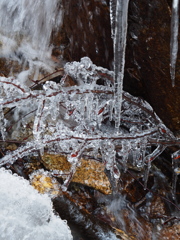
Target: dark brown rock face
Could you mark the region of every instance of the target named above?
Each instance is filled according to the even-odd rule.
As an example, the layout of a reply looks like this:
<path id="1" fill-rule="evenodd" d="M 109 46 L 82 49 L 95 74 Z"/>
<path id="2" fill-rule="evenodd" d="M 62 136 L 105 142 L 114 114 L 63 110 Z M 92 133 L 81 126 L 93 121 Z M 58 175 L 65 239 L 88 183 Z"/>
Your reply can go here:
<path id="1" fill-rule="evenodd" d="M 81 57 L 87 56 L 91 58 L 95 64 L 108 68 L 110 68 L 112 64 L 113 54 L 113 49 L 112 44 L 110 24 L 109 9 L 108 5 L 106 1 L 86 0 L 63 0 L 64 16 L 63 24 L 61 32 L 57 35 L 54 36 L 54 42 L 57 50 L 59 45 L 63 46 L 61 50 L 64 58 L 69 61 L 79 61 Z"/>
<path id="2" fill-rule="evenodd" d="M 165 0 L 152 1 L 140 0 L 135 1 L 131 0 L 129 7 L 129 22 L 128 39 L 126 59 L 126 76 L 133 77 L 132 86 L 129 86 L 127 81 L 125 84 L 133 94 L 133 86 L 137 86 L 135 94 L 140 94 L 151 104 L 155 111 L 168 127 L 175 132 L 180 130 L 180 95 L 179 97 L 180 89 L 180 60 L 178 57 L 176 73 L 176 84 L 174 88 L 171 83 L 169 66 L 170 60 L 170 20 L 171 10 L 167 1 Z"/>

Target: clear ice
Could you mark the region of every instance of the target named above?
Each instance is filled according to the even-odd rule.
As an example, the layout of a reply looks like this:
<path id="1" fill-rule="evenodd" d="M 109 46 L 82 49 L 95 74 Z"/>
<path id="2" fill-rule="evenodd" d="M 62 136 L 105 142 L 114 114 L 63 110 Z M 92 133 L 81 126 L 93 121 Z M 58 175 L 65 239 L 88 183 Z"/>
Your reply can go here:
<path id="1" fill-rule="evenodd" d="M 115 120 L 115 126 L 117 129 L 120 127 L 121 113 L 122 98 L 123 84 L 124 73 L 125 57 L 126 42 L 127 28 L 128 10 L 129 0 L 123 1 L 125 0 L 111 0 L 110 3 L 110 12 L 112 33 L 114 48 L 114 96 L 116 104 L 114 107 L 116 119 Z"/>
<path id="2" fill-rule="evenodd" d="M 164 151 L 163 140 L 174 141 L 175 137 L 154 112 L 150 105 L 141 99 L 133 96 L 123 90 L 123 85 L 127 28 L 128 8 L 129 0 L 110 0 L 110 12 L 112 31 L 112 36 L 114 43 L 114 71 L 110 71 L 104 68 L 97 66 L 87 57 L 82 58 L 79 62 L 66 63 L 64 67 L 65 74 L 59 83 L 51 81 L 46 81 L 40 90 L 33 90 L 27 80 L 35 66 L 35 76 L 40 68 L 51 71 L 54 66 L 51 60 L 51 52 L 50 39 L 52 31 L 60 26 L 63 13 L 61 6 L 61 0 L 47 0 L 43 1 L 39 0 L 0 0 L 0 31 L 1 57 L 16 60 L 24 65 L 23 71 L 13 77 L 0 77 L 0 141 L 19 141 L 20 145 L 16 150 L 7 152 L 5 156 L 0 159 L 0 167 L 6 164 L 12 164 L 18 159 L 27 156 L 35 155 L 40 152 L 43 156 L 45 148 L 48 152 L 66 154 L 71 165 L 70 172 L 66 175 L 62 189 L 66 190 L 78 165 L 80 157 L 90 157 L 102 162 L 110 173 L 113 184 L 117 184 L 120 178 L 120 169 L 126 171 L 128 167 L 132 166 L 139 170 L 145 169 L 145 175 L 144 179 L 146 185 L 151 166 L 151 162 Z M 46 196 L 42 196 L 32 189 L 27 182 L 1 168 L 0 173 L 0 196 L 1 200 L 0 231 L 1 239 L 24 239 L 50 239 L 68 240 L 73 239 L 66 223 L 53 214 L 51 202 Z M 178 48 L 178 13 L 179 1 L 174 0 L 172 9 L 171 46 L 171 71 L 172 85 L 175 85 L 175 70 Z M 173 154 L 174 183 L 173 188 L 175 193 L 177 177 L 179 170 L 178 164 L 179 152 Z M 69 76 L 75 84 L 71 86 L 65 86 Z M 116 237 L 104 235 L 104 239 L 116 239 Z M 33 125 L 27 137 L 29 125 Z M 57 169 L 50 173 L 57 175 Z M 7 110 L 12 110 L 9 115 Z M 150 149 L 154 146 L 155 150 Z"/>
<path id="3" fill-rule="evenodd" d="M 67 188 L 79 162 L 79 159 L 84 155 L 97 158 L 100 151 L 102 160 L 116 183 L 120 179 L 120 174 L 116 160 L 116 153 L 125 170 L 129 164 L 141 169 L 145 167 L 161 153 L 164 149 L 162 145 L 158 143 L 157 139 L 162 139 L 167 136 L 170 140 L 174 139 L 173 134 L 165 126 L 155 113 L 149 104 L 141 99 L 133 96 L 126 92 L 122 92 L 122 107 L 120 132 L 114 132 L 114 123 L 117 118 L 113 108 L 116 103 L 114 98 L 113 73 L 101 67 L 97 67 L 88 57 L 83 57 L 80 62 L 76 62 L 68 63 L 64 66 L 65 74 L 71 77 L 76 83 L 76 85 L 67 87 L 63 82 L 57 83 L 50 81 L 46 81 L 41 90 L 32 90 L 26 86 L 20 85 L 18 79 L 14 79 L 2 77 L 0 79 L 1 88 L 0 89 L 2 97 L 0 101 L 1 111 L 1 132 L 2 138 L 11 139 L 16 136 L 14 132 L 20 132 L 25 129 L 29 122 L 33 122 L 32 136 L 30 140 L 24 141 L 22 145 L 15 151 L 7 153 L 1 160 L 0 167 L 7 163 L 13 163 L 19 158 L 33 154 L 40 150 L 42 155 L 45 147 L 50 152 L 65 153 L 69 155 L 68 160 L 72 166 L 68 176 L 64 183 L 66 189 Z M 13 114 L 9 122 L 4 115 L 3 108 L 13 108 Z M 156 142 L 157 150 L 153 152 L 149 150 L 154 140 Z M 98 83 L 99 78 L 104 80 L 103 86 Z M 11 128 L 11 132 L 5 130 Z M 22 122 L 24 127 L 22 129 Z"/>
<path id="4" fill-rule="evenodd" d="M 172 4 L 172 8 L 171 25 L 171 32 L 170 49 L 170 72 L 172 83 L 173 88 L 175 85 L 175 75 L 176 65 L 178 49 L 178 41 L 179 23 L 179 0 L 173 0 Z"/>

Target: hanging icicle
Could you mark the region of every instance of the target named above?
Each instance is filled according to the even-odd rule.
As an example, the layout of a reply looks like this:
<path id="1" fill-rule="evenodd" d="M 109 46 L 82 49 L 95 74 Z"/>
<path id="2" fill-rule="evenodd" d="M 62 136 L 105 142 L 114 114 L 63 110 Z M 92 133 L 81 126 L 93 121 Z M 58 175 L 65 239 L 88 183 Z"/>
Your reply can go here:
<path id="1" fill-rule="evenodd" d="M 179 21 L 179 0 L 173 0 L 172 7 L 171 25 L 171 32 L 170 49 L 170 72 L 172 83 L 173 88 L 175 85 L 175 72 L 176 64 L 178 49 L 178 39 Z"/>
<path id="2" fill-rule="evenodd" d="M 126 40 L 127 30 L 127 26 L 128 8 L 129 0 L 123 1 L 125 0 L 111 0 L 110 2 L 110 6 L 112 34 L 113 39 L 114 43 L 114 88 L 115 86 L 114 93 L 114 99 L 116 103 L 114 108 L 115 112 L 115 125 L 116 129 L 118 129 L 120 125 L 122 98 L 122 94 L 123 82 L 124 74 L 125 56 Z"/>
<path id="3" fill-rule="evenodd" d="M 110 14 L 111 28 L 111 36 L 114 40 L 115 31 L 116 21 L 116 14 L 117 0 L 110 0 Z"/>

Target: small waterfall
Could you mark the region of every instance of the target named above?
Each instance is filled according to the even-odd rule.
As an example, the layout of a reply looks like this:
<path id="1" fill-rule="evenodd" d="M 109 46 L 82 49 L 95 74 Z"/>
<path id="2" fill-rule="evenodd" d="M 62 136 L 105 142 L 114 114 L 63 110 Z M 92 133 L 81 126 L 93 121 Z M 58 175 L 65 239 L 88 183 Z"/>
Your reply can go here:
<path id="1" fill-rule="evenodd" d="M 62 18 L 62 11 L 60 5 L 62 1 L 56 0 L 43 0 L 45 1 L 37 0 L 30 1 L 26 0 L 0 0 L 0 29 L 1 57 L 10 58 L 14 60 L 19 60 L 20 56 L 23 60 L 23 65 L 26 61 L 31 66 L 33 61 L 36 61 L 36 66 L 38 61 L 45 63 L 44 68 L 53 63 L 50 63 L 51 53 L 50 39 L 53 30 L 58 28 L 61 24 Z"/>

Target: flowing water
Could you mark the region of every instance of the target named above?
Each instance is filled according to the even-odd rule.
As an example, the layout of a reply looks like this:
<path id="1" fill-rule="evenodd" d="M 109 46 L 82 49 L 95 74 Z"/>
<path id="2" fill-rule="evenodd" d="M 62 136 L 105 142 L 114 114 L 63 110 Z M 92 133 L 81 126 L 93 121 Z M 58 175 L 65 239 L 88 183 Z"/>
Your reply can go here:
<path id="1" fill-rule="evenodd" d="M 2 0 L 0 2 L 0 56 L 10 60 L 14 60 L 17 61 L 24 66 L 24 70 L 29 69 L 29 72 L 26 72 L 26 75 L 30 74 L 35 68 L 42 68 L 50 72 L 54 66 L 51 57 L 52 45 L 51 47 L 50 42 L 52 31 L 60 27 L 62 20 L 62 9 L 60 5 L 62 3 L 58 0 L 47 0 L 43 1 L 37 0 L 30 1 L 26 0 L 12 0 L 8 1 Z M 25 74 L 22 76 L 25 77 Z"/>

